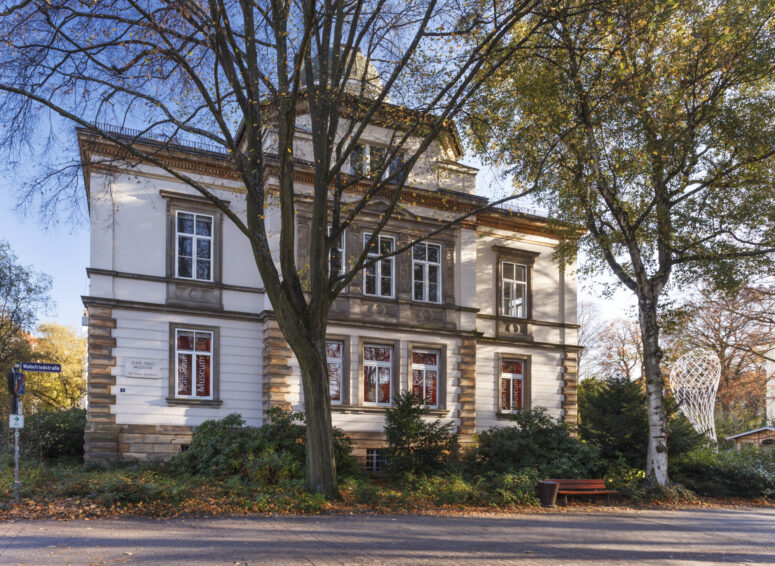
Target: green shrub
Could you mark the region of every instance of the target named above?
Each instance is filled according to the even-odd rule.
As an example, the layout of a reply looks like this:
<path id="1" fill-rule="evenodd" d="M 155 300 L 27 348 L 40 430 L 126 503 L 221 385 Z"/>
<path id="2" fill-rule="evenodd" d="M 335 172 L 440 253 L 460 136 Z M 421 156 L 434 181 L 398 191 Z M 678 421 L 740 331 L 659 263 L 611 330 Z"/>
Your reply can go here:
<path id="1" fill-rule="evenodd" d="M 646 496 L 645 479 L 645 471 L 642 469 L 631 467 L 622 456 L 616 464 L 610 466 L 605 474 L 606 482 L 608 488 L 617 490 L 621 492 L 623 496 L 635 501 L 643 500 Z"/>
<path id="2" fill-rule="evenodd" d="M 709 448 L 698 448 L 671 459 L 670 466 L 672 480 L 679 483 L 700 495 L 719 497 L 737 496 L 742 497 L 772 497 L 775 493 L 775 451 L 753 447 L 743 447 L 739 450 L 728 450 Z"/>
<path id="3" fill-rule="evenodd" d="M 537 477 L 531 472 L 501 474 L 489 473 L 481 476 L 468 478 L 460 474 L 452 474 L 440 476 L 407 476 L 403 488 L 407 498 L 416 498 L 427 499 L 438 505 L 470 505 L 504 507 L 534 505 L 538 503 L 536 492 Z"/>
<path id="4" fill-rule="evenodd" d="M 394 407 L 387 409 L 385 417 L 385 432 L 387 443 L 386 453 L 389 473 L 395 476 L 400 476 L 407 473 L 426 474 L 434 474 L 443 471 L 456 444 L 456 435 L 452 432 L 453 424 L 444 424 L 437 420 L 429 422 L 423 419 L 431 411 L 418 405 L 416 397 L 411 393 L 405 393 L 394 399 Z"/>
<path id="5" fill-rule="evenodd" d="M 568 426 L 551 418 L 543 407 L 538 409 L 518 411 L 512 415 L 513 426 L 494 427 L 480 434 L 478 445 L 466 454 L 466 470 L 471 474 L 482 474 L 490 472 L 502 474 L 526 471 L 533 471 L 538 477 L 571 478 L 592 477 L 601 473 L 598 450 L 593 446 L 585 443 L 571 435 Z"/>
<path id="6" fill-rule="evenodd" d="M 521 473 L 489 474 L 485 478 L 488 504 L 501 507 L 533 505 L 538 505 L 537 488 L 538 476 L 528 472 L 519 472 Z"/>
<path id="7" fill-rule="evenodd" d="M 205 421 L 195 431 L 189 448 L 170 461 L 170 467 L 181 472 L 221 478 L 238 476 L 271 486 L 284 481 L 303 478 L 305 474 L 305 453 L 306 431 L 303 413 L 287 412 L 274 408 L 269 413 L 270 421 L 260 427 L 247 427 L 240 414 L 232 414 L 220 420 Z M 340 430 L 334 429 L 334 446 L 338 474 L 345 475 L 356 468 L 351 452 L 351 442 Z"/>
<path id="8" fill-rule="evenodd" d="M 64 458 L 82 461 L 84 452 L 84 433 L 86 422 L 86 410 L 78 408 L 34 413 L 25 418 L 25 426 L 22 430 L 20 436 L 21 447 L 25 457 L 48 461 Z"/>
<path id="9" fill-rule="evenodd" d="M 380 495 L 381 491 L 379 487 L 367 479 L 361 478 L 354 481 L 352 488 L 353 494 L 357 502 L 369 505 L 375 505 L 379 503 L 381 499 Z"/>
<path id="10" fill-rule="evenodd" d="M 629 467 L 636 468 L 643 467 L 645 463 L 649 435 L 646 396 L 639 383 L 623 377 L 611 377 L 605 380 L 589 379 L 583 380 L 579 385 L 578 397 L 579 419 L 579 434 L 582 439 L 599 447 L 601 458 L 612 464 L 619 462 L 623 457 Z M 668 445 L 670 453 L 676 455 L 681 454 L 701 445 L 704 441 L 702 436 L 697 433 L 683 415 L 677 412 L 675 404 L 670 398 L 667 403 L 668 423 Z"/>
<path id="11" fill-rule="evenodd" d="M 440 476 L 414 476 L 408 473 L 402 487 L 408 496 L 420 499 L 433 501 L 436 505 L 451 505 L 478 504 L 485 496 L 475 481 L 470 481 L 459 474 L 452 474 Z"/>

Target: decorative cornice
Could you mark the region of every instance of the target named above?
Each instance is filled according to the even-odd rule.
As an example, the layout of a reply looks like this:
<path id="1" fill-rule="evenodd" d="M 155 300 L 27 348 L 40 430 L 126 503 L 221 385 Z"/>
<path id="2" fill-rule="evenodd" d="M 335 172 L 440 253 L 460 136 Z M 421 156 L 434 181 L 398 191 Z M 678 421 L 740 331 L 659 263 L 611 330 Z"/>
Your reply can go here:
<path id="1" fill-rule="evenodd" d="M 164 167 L 192 174 L 212 177 L 240 182 L 242 176 L 229 157 L 218 157 L 210 153 L 176 148 L 161 148 L 155 145 L 139 141 L 133 143 L 140 149 L 147 152 Z M 563 226 L 544 218 L 503 209 L 489 209 L 477 213 L 465 221 L 466 227 L 481 226 L 552 238 L 561 238 L 567 236 L 569 231 L 577 237 L 586 232 L 577 227 Z M 103 171 L 116 172 L 123 169 L 119 164 L 140 165 L 142 160 L 130 154 L 120 146 L 79 129 L 78 134 L 88 198 L 90 188 L 89 176 L 92 171 Z M 430 190 L 417 187 L 405 186 L 401 191 L 399 202 L 405 205 L 420 206 L 460 215 L 470 213 L 482 207 L 485 202 L 482 197 L 444 190 Z M 308 165 L 296 162 L 293 177 L 295 182 L 313 185 L 315 180 L 314 169 Z M 348 193 L 365 194 L 371 185 L 368 181 L 351 184 Z M 267 159 L 267 175 L 278 174 L 278 166 L 274 159 Z M 92 158 L 98 155 L 116 162 L 93 162 Z M 393 188 L 387 185 L 382 192 L 389 196 Z M 243 193 L 245 189 L 234 189 Z"/>

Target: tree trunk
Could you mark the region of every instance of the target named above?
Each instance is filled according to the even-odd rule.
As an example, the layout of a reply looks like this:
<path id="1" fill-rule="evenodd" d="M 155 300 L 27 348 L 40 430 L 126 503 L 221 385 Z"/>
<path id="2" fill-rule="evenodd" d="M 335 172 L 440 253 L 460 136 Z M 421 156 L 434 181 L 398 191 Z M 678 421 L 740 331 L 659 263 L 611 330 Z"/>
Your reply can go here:
<path id="1" fill-rule="evenodd" d="M 661 369 L 662 352 L 659 343 L 659 332 L 656 299 L 639 297 L 639 317 L 642 335 L 644 372 L 646 380 L 646 390 L 648 409 L 649 438 L 646 465 L 646 482 L 649 487 L 668 484 L 667 421 L 664 394 L 664 385 Z"/>
<path id="2" fill-rule="evenodd" d="M 313 492 L 324 494 L 327 499 L 339 498 L 338 492 L 330 407 L 330 398 L 324 338 L 315 337 L 304 346 L 298 348 L 290 344 L 297 358 L 301 371 L 304 396 L 304 410 L 306 418 L 306 453 L 307 489 Z"/>

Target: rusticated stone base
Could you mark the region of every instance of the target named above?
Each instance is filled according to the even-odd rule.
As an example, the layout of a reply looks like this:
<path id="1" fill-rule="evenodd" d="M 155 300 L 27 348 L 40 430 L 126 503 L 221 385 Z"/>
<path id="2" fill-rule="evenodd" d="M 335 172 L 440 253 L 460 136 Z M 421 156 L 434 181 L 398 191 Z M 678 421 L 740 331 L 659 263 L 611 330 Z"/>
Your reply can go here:
<path id="1" fill-rule="evenodd" d="M 566 352 L 564 356 L 563 365 L 563 386 L 562 390 L 563 398 L 562 405 L 564 422 L 571 424 L 576 424 L 578 420 L 577 395 L 578 377 L 578 356 L 577 352 Z"/>
<path id="2" fill-rule="evenodd" d="M 84 436 L 85 462 L 109 464 L 118 461 L 118 428 L 115 422 L 115 415 L 111 413 L 111 406 L 115 405 L 116 400 L 110 389 L 116 382 L 111 369 L 117 364 L 112 352 L 117 340 L 112 336 L 112 331 L 116 326 L 116 321 L 112 316 L 112 308 L 103 306 L 86 305 L 88 318 L 87 359 L 88 366 L 87 375 L 87 423 Z"/>
<path id="3" fill-rule="evenodd" d="M 165 460 L 179 453 L 183 446 L 190 444 L 194 428 L 186 426 L 156 425 L 137 425 L 121 424 L 118 430 L 118 448 L 121 461 L 134 461 Z"/>

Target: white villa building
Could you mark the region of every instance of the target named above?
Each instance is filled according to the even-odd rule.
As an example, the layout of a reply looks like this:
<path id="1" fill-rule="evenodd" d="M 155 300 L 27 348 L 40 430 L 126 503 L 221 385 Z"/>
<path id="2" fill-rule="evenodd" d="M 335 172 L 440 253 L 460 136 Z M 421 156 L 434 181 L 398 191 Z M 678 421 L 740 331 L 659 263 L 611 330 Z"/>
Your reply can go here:
<path id="1" fill-rule="evenodd" d="M 193 429 L 204 421 L 239 412 L 249 425 L 262 425 L 271 406 L 303 410 L 299 368 L 280 331 L 246 239 L 215 206 L 159 167 L 128 160 L 121 149 L 84 131 L 79 131 L 90 217 L 91 241 L 88 294 L 82 298 L 88 313 L 88 401 L 86 461 L 95 462 L 169 457 L 189 443 Z M 464 441 L 472 441 L 478 432 L 497 425 L 507 425 L 509 414 L 516 409 L 543 406 L 555 417 L 575 422 L 578 338 L 575 268 L 558 264 L 552 257 L 562 237 L 545 218 L 494 208 L 471 217 L 444 234 L 380 264 L 352 282 L 332 306 L 328 332 L 333 422 L 355 441 L 356 455 L 373 467 L 384 443 L 384 412 L 396 394 L 413 390 L 436 417 L 452 421 Z M 488 200 L 474 194 L 477 170 L 459 163 L 463 152 L 455 134 L 436 142 L 409 175 L 401 210 L 382 233 L 381 246 L 390 247 L 411 241 L 411 232 L 438 225 L 438 220 L 479 208 Z M 194 177 L 244 215 L 244 191 L 227 154 L 182 144 L 165 148 L 150 138 L 142 142 L 165 163 Z M 359 252 L 383 205 L 378 198 L 346 234 L 342 243 L 344 256 Z M 303 130 L 299 129 L 295 186 L 302 196 L 313 172 L 302 160 L 311 153 Z M 363 156 L 380 150 L 391 133 L 383 126 L 372 125 L 361 136 Z M 298 216 L 298 265 L 304 265 L 307 246 L 305 211 L 310 202 L 300 197 Z M 279 210 L 268 208 L 268 224 L 279 230 Z M 369 160 L 353 160 L 352 169 L 363 168 Z"/>

